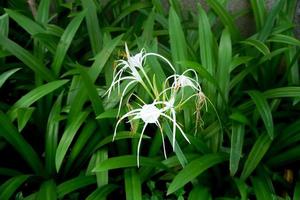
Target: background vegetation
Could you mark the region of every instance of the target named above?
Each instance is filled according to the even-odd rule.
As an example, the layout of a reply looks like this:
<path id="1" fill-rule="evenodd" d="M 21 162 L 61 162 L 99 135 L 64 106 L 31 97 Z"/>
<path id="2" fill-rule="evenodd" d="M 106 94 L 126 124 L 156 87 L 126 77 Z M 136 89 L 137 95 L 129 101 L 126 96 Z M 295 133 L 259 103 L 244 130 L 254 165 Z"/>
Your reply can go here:
<path id="1" fill-rule="evenodd" d="M 226 0 L 206 0 L 210 10 L 206 11 L 199 5 L 196 12 L 183 17 L 179 1 L 171 1 L 170 11 L 166 12 L 160 1 L 111 0 L 106 2 L 90 0 L 74 0 L 66 2 L 61 0 L 41 0 L 29 5 L 24 0 L 10 0 L 0 2 L 0 157 L 0 199 L 89 199 L 181 199 L 300 199 L 299 158 L 300 153 L 299 66 L 298 62 L 300 41 L 293 36 L 293 19 L 296 0 L 278 0 L 270 10 L 266 10 L 264 0 L 250 0 L 251 8 L 240 13 L 230 14 L 225 10 Z M 202 89 L 215 106 L 221 122 L 211 105 L 202 115 L 203 124 L 195 130 L 193 111 L 185 107 L 180 122 L 192 143 L 188 146 L 183 138 L 179 138 L 174 154 L 168 142 L 168 160 L 163 158 L 161 137 L 155 126 L 147 129 L 141 153 L 141 168 L 136 168 L 136 147 L 139 129 L 133 134 L 125 123 L 118 130 L 116 142 L 112 141 L 119 95 L 116 91 L 109 100 L 101 97 L 111 83 L 114 61 L 123 57 L 124 41 L 128 44 L 131 51 L 138 53 L 143 47 L 148 52 L 157 52 L 171 60 L 179 71 L 191 68 L 196 70 L 201 80 Z M 254 15 L 256 32 L 248 37 L 242 36 L 235 24 L 236 18 L 249 13 Z M 148 72 L 155 74 L 157 83 L 162 83 L 171 72 L 168 67 L 154 59 L 148 59 Z M 134 90 L 141 95 L 138 88 L 133 88 L 128 95 Z M 163 131 L 171 132 L 166 124 Z"/>

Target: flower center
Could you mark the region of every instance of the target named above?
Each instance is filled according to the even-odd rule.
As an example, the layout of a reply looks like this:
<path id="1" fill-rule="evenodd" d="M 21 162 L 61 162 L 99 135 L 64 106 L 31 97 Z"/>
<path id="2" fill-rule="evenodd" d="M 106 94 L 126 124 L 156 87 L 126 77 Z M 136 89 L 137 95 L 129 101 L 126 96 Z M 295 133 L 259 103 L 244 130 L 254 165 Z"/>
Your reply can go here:
<path id="1" fill-rule="evenodd" d="M 155 123 L 157 122 L 159 117 L 161 113 L 160 111 L 155 105 L 151 104 L 147 104 L 143 106 L 141 111 L 140 112 L 140 116 L 142 120 L 146 123 Z"/>
<path id="2" fill-rule="evenodd" d="M 132 67 L 136 67 L 141 68 L 142 66 L 142 53 L 139 53 L 135 55 L 128 58 L 128 62 Z"/>

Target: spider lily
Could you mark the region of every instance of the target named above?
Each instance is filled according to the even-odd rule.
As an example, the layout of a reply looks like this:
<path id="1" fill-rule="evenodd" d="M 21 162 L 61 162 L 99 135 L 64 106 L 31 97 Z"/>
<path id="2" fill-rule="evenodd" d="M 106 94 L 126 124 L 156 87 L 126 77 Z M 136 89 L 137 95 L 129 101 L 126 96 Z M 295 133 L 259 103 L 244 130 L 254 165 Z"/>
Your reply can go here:
<path id="1" fill-rule="evenodd" d="M 137 164 L 139 168 L 139 158 L 141 142 L 143 135 L 148 124 L 154 124 L 158 126 L 160 130 L 162 138 L 163 147 L 165 159 L 167 157 L 166 154 L 165 144 L 164 139 L 163 133 L 161 125 L 159 121 L 159 118 L 163 118 L 167 119 L 173 123 L 173 149 L 175 149 L 175 144 L 176 128 L 180 131 L 184 138 L 190 143 L 189 139 L 186 136 L 184 132 L 181 127 L 177 124 L 176 119 L 176 114 L 174 108 L 169 108 L 171 111 L 171 116 L 167 115 L 166 112 L 167 110 L 163 108 L 161 109 L 157 107 L 158 105 L 169 106 L 170 102 L 156 101 L 152 102 L 154 103 L 149 104 L 145 104 L 136 109 L 130 111 L 121 117 L 118 121 L 115 128 L 113 138 L 113 142 L 116 136 L 118 126 L 122 120 L 126 119 L 124 118 L 132 117 L 131 121 L 132 120 L 142 120 L 144 123 L 138 143 L 137 152 Z"/>
<path id="2" fill-rule="evenodd" d="M 122 92 L 119 104 L 118 113 L 118 117 L 119 115 L 123 99 L 126 93 L 130 86 L 137 82 L 141 84 L 146 90 L 149 94 L 149 95 L 153 95 L 152 94 L 143 80 L 138 70 L 142 71 L 143 75 L 145 76 L 147 81 L 151 84 L 147 75 L 143 68 L 144 56 L 143 58 L 144 52 L 144 50 L 141 50 L 141 52 L 135 55 L 131 56 L 128 49 L 126 42 L 125 44 L 125 48 L 127 59 L 127 61 L 122 59 L 117 61 L 118 63 L 115 68 L 113 72 L 113 79 L 111 84 L 109 88 L 104 95 L 108 94 L 109 98 L 112 92 L 114 89 L 116 85 L 120 94 L 120 86 L 121 82 L 125 81 L 129 81 L 125 87 L 124 88 Z M 127 75 L 123 76 L 124 73 L 127 73 Z"/>

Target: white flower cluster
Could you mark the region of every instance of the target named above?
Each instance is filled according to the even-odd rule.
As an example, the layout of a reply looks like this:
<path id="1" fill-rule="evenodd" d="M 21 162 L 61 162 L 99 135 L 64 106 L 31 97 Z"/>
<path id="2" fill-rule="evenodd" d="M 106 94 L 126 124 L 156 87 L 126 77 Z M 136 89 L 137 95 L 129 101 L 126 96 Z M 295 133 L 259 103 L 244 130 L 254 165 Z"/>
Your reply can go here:
<path id="1" fill-rule="evenodd" d="M 198 81 L 197 73 L 191 69 L 186 70 L 181 74 L 177 74 L 172 64 L 164 57 L 155 53 L 146 53 L 143 48 L 137 55 L 131 55 L 125 42 L 125 48 L 127 60 L 122 59 L 117 61 L 117 64 L 114 70 L 112 83 L 106 93 L 109 97 L 116 86 L 117 86 L 119 92 L 121 82 L 128 81 L 122 92 L 119 104 L 118 115 L 119 115 L 123 99 L 129 87 L 135 83 L 140 83 L 152 99 L 152 102 L 147 104 L 141 98 L 136 95 L 131 95 L 130 97 L 134 96 L 143 104 L 137 108 L 130 111 L 125 114 L 118 120 L 114 130 L 113 141 L 117 133 L 117 129 L 122 120 L 130 117 L 130 121 L 135 120 L 142 120 L 144 124 L 138 143 L 137 152 L 137 164 L 139 167 L 139 160 L 140 148 L 143 135 L 148 124 L 155 124 L 160 129 L 165 159 L 166 157 L 166 151 L 163 132 L 161 124 L 161 120 L 165 119 L 172 123 L 172 143 L 173 151 L 175 151 L 176 132 L 177 128 L 187 142 L 190 142 L 183 130 L 177 122 L 176 117 L 176 110 L 184 105 L 188 101 L 193 98 L 196 97 L 201 104 L 206 103 L 206 96 L 202 93 L 200 85 Z M 165 81 L 164 86 L 161 92 L 157 92 L 154 82 L 151 82 L 144 68 L 145 59 L 150 56 L 154 56 L 162 60 L 167 63 L 169 67 L 173 70 L 174 74 L 168 77 Z M 184 89 L 188 87 L 191 88 L 187 97 L 184 93 Z M 188 74 L 192 74 L 194 78 L 189 77 Z"/>

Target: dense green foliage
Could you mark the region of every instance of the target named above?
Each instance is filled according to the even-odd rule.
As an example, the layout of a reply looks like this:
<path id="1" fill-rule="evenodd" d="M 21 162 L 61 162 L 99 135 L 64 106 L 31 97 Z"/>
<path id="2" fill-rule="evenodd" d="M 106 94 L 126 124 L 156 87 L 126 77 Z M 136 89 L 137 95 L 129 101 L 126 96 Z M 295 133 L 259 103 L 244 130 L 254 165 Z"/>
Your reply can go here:
<path id="1" fill-rule="evenodd" d="M 206 10 L 198 4 L 197 12 L 183 13 L 178 0 L 171 0 L 170 10 L 166 11 L 160 1 L 111 0 L 106 2 L 93 0 L 74 0 L 70 1 L 54 0 L 27 1 L 11 0 L 0 2 L 0 196 L 0 200 L 13 199 L 123 199 L 220 199 L 300 199 L 299 157 L 300 153 L 300 109 L 299 105 L 300 89 L 299 67 L 300 41 L 293 36 L 293 19 L 296 0 L 278 0 L 269 11 L 262 0 L 250 0 L 251 8 L 233 15 L 225 10 L 227 0 L 205 0 L 210 9 Z M 183 106 L 179 122 L 190 140 L 190 145 L 178 134 L 175 151 L 172 151 L 171 124 L 164 123 L 163 127 L 166 137 L 168 159 L 164 159 L 161 136 L 156 126 L 150 126 L 146 129 L 141 150 L 140 167 L 136 163 L 136 148 L 142 127 L 137 124 L 131 130 L 127 123 L 120 123 L 114 143 L 112 141 L 120 95 L 116 89 L 109 98 L 103 95 L 111 83 L 115 61 L 123 58 L 125 41 L 131 52 L 137 53 L 143 48 L 148 52 L 159 53 L 170 60 L 179 72 L 192 68 L 198 73 L 203 92 L 212 103 L 197 116 L 189 106 Z M 167 76 L 172 73 L 165 63 L 150 57 L 147 61 L 147 72 L 155 76 L 154 81 L 159 89 Z M 244 14 L 253 14 L 257 31 L 249 36 L 244 36 L 234 22 Z M 126 96 L 134 92 L 147 99 L 140 87 L 131 87 Z M 124 100 L 121 113 L 130 109 Z"/>

